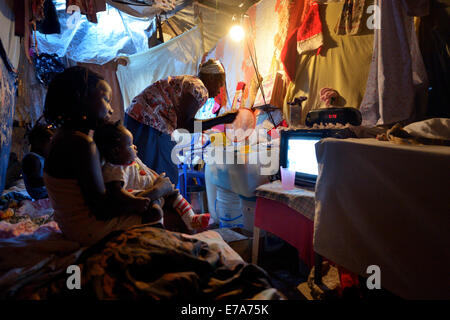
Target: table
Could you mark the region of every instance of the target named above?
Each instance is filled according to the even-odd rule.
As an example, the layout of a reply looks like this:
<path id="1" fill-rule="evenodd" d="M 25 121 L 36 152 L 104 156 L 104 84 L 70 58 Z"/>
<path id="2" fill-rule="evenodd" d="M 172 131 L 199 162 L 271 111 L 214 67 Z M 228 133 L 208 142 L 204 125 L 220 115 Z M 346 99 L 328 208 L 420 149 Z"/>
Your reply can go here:
<path id="1" fill-rule="evenodd" d="M 260 186 L 256 190 L 257 200 L 256 205 L 254 223 L 254 230 L 252 254 L 252 263 L 257 264 L 258 259 L 260 232 L 260 228 L 274 234 L 289 243 L 297 249 L 302 260 L 311 268 L 314 263 L 313 241 L 314 215 L 314 191 L 310 189 L 296 188 L 288 191 L 282 190 L 280 180 Z"/>
<path id="2" fill-rule="evenodd" d="M 408 299 L 450 299 L 450 147 L 440 146 L 422 146 L 402 145 L 371 139 L 349 139 L 341 140 L 329 138 L 316 143 L 316 153 L 319 164 L 319 175 L 316 187 L 316 205 L 313 242 L 315 252 L 357 274 L 368 277 L 367 268 L 371 265 L 379 265 L 381 272 L 381 286 L 399 296 Z"/>

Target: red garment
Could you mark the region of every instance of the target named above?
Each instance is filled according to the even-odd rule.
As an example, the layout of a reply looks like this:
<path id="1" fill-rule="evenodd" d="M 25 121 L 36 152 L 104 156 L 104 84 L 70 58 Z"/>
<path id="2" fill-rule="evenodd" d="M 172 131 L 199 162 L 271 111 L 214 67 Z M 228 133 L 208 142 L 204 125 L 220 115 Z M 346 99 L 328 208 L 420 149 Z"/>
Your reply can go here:
<path id="1" fill-rule="evenodd" d="M 317 2 L 313 2 L 310 7 L 303 21 L 301 26 L 298 30 L 297 35 L 297 50 L 300 55 L 301 53 L 318 49 L 319 51 L 323 44 L 322 24 L 320 20 L 319 5 Z"/>
<path id="2" fill-rule="evenodd" d="M 298 56 L 298 41 L 304 41 L 308 39 L 307 35 L 313 36 L 321 33 L 322 27 L 319 15 L 318 6 L 311 6 L 315 2 L 311 0 L 300 0 L 294 2 L 293 6 L 290 9 L 289 26 L 286 40 L 283 47 L 280 58 L 290 82 L 295 78 Z"/>

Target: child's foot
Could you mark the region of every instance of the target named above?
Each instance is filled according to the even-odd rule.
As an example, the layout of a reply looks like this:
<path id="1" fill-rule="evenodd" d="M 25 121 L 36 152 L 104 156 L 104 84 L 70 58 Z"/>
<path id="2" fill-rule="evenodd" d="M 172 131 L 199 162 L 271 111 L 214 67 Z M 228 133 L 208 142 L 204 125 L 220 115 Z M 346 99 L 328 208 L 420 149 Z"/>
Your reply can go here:
<path id="1" fill-rule="evenodd" d="M 210 216 L 209 212 L 204 214 L 196 214 L 192 217 L 191 224 L 191 228 L 194 229 L 204 229 L 209 226 Z"/>
<path id="2" fill-rule="evenodd" d="M 195 214 L 191 206 L 187 200 L 183 198 L 179 193 L 173 204 L 174 208 L 181 217 L 184 222 L 189 229 L 193 230 L 197 229 L 206 228 L 209 224 L 210 214 Z"/>

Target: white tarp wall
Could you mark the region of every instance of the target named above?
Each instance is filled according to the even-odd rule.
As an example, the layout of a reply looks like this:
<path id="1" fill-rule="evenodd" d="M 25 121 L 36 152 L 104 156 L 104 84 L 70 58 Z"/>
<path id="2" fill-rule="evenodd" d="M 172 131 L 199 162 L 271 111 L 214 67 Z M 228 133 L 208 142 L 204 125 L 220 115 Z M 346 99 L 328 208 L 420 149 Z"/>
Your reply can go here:
<path id="1" fill-rule="evenodd" d="M 154 47 L 143 53 L 136 54 L 128 57 L 128 63 L 126 66 L 118 65 L 117 75 L 122 94 L 125 109 L 129 106 L 133 98 L 148 86 L 154 82 L 169 76 L 184 75 L 193 75 L 197 74 L 198 65 L 200 64 L 203 53 L 202 37 L 198 28 L 195 27 L 189 31 L 158 46 Z"/>
<path id="2" fill-rule="evenodd" d="M 19 61 L 20 51 L 20 38 L 15 35 L 15 27 L 13 7 L 13 1 L 9 0 L 0 0 L 0 38 L 10 61 L 13 67 L 17 69 Z"/>
<path id="3" fill-rule="evenodd" d="M 148 34 L 144 31 L 150 24 L 151 18 L 144 18 L 140 19 L 119 11 L 115 8 L 107 5 L 107 10 L 102 12 L 97 12 L 98 24 L 89 22 L 84 14 L 76 19 L 77 12 L 71 16 L 65 12 L 65 2 L 58 1 L 56 6 L 61 27 L 61 33 L 47 35 L 37 32 L 38 48 L 39 52 L 55 53 L 60 57 L 66 56 L 72 60 L 79 62 L 100 64 L 104 64 L 112 60 L 119 55 L 130 55 L 148 50 Z"/>

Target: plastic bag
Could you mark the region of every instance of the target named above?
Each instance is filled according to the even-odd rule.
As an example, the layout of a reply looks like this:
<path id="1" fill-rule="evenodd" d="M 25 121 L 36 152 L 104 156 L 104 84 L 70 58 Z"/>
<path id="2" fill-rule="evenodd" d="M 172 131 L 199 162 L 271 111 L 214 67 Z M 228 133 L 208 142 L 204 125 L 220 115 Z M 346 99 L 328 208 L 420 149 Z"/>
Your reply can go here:
<path id="1" fill-rule="evenodd" d="M 47 87 L 55 75 L 64 71 L 65 67 L 60 58 L 55 54 L 42 53 L 38 56 L 35 56 L 34 61 L 35 68 L 36 74 L 37 79 L 46 87 Z"/>

